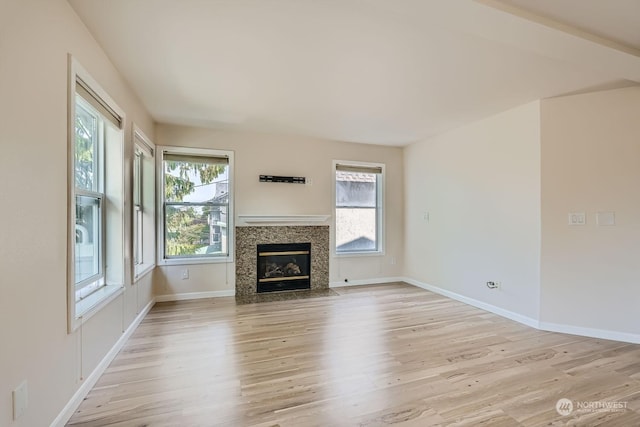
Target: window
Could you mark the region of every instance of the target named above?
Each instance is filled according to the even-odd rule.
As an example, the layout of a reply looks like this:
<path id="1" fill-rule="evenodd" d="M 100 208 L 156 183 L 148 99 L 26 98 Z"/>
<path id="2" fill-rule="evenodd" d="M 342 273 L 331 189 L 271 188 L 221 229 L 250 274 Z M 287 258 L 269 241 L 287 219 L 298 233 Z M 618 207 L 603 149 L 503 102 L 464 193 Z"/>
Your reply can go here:
<path id="1" fill-rule="evenodd" d="M 133 177 L 134 181 L 133 196 L 134 215 L 133 220 L 133 236 L 134 240 L 133 249 L 133 253 L 134 265 L 138 266 L 143 263 L 143 232 L 144 228 L 142 219 L 144 211 L 142 203 L 142 167 L 143 151 L 136 143 L 134 151 L 134 164 Z"/>
<path id="2" fill-rule="evenodd" d="M 123 268 L 124 263 L 123 246 L 123 195 L 122 126 L 124 115 L 108 96 L 75 60 L 70 60 L 70 90 L 69 175 L 69 244 L 68 307 L 69 331 L 73 330 L 121 289 L 124 283 Z"/>
<path id="3" fill-rule="evenodd" d="M 145 135 L 141 130 L 134 125 L 133 137 L 134 143 L 133 172 L 133 248 L 134 280 L 152 270 L 155 264 L 155 173 L 154 156 L 155 146 Z"/>
<path id="4" fill-rule="evenodd" d="M 337 254 L 372 253 L 381 253 L 383 249 L 383 177 L 384 165 L 347 162 L 334 162 L 335 172 L 335 245 Z"/>
<path id="5" fill-rule="evenodd" d="M 162 237 L 162 241 L 160 258 L 165 264 L 195 262 L 227 261 L 232 249 L 232 171 L 233 153 L 225 151 L 163 147 L 159 173 L 162 205 L 162 223 L 159 227 L 159 233 Z"/>
<path id="6" fill-rule="evenodd" d="M 74 267 L 76 299 L 80 299 L 91 293 L 101 281 L 104 271 L 104 243 L 103 232 L 104 210 L 103 171 L 101 165 L 103 142 L 101 130 L 104 126 L 104 121 L 98 112 L 77 93 L 76 96 L 74 164 L 75 200 L 75 234 Z"/>

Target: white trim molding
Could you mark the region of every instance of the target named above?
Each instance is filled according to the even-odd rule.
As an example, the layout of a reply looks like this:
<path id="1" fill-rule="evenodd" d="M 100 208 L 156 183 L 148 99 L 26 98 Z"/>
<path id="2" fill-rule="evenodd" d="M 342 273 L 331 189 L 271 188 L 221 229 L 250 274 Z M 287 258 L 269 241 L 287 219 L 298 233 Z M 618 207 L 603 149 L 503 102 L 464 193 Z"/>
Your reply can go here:
<path id="1" fill-rule="evenodd" d="M 156 266 L 203 264 L 230 263 L 234 261 L 235 247 L 235 190 L 235 152 L 231 150 L 222 150 L 206 148 L 167 146 L 157 145 L 156 150 L 156 246 L 157 247 Z M 226 159 L 227 163 L 228 194 L 227 215 L 227 253 L 218 255 L 209 254 L 186 256 L 165 257 L 165 247 L 166 243 L 165 236 L 165 183 L 164 160 L 167 155 L 188 156 L 192 155 L 203 157 Z"/>
<path id="2" fill-rule="evenodd" d="M 90 316 L 104 307 L 121 293 L 120 288 L 126 277 L 125 269 L 127 244 L 124 230 L 127 223 L 125 217 L 124 130 L 126 126 L 126 114 L 70 52 L 67 57 L 68 63 L 67 122 L 67 263 L 67 333 L 72 334 Z M 99 247 L 99 266 L 92 276 L 84 279 L 80 284 L 102 289 L 83 301 L 78 299 L 75 267 L 76 247 L 76 197 L 84 194 L 100 201 L 99 225 L 95 230 Z M 95 147 L 99 156 L 93 160 L 97 187 L 90 189 L 76 188 L 74 160 L 75 146 L 76 109 L 82 105 L 92 113 L 100 124 L 99 141 Z M 105 174 L 105 161 L 112 161 L 109 174 Z M 105 268 L 106 264 L 110 265 L 110 275 Z M 109 203 L 103 205 L 102 200 L 110 199 Z"/>
<path id="3" fill-rule="evenodd" d="M 361 286 L 371 285 L 384 284 L 399 282 L 406 282 L 406 278 L 402 277 L 388 277 L 384 278 L 364 279 L 353 280 L 349 280 L 344 282 L 338 281 L 334 282 L 330 282 L 329 287 L 332 288 L 340 287 Z"/>
<path id="4" fill-rule="evenodd" d="M 51 424 L 51 427 L 64 427 L 85 398 L 103 374 L 127 341 L 151 309 L 155 304 L 156 300 L 152 299 L 141 311 L 127 329 L 120 337 L 111 349 L 86 379 L 82 383 L 72 397 Z"/>
<path id="5" fill-rule="evenodd" d="M 209 298 L 226 297 L 230 297 L 235 296 L 235 289 L 230 290 L 210 291 L 200 292 L 184 293 L 172 294 L 160 295 L 156 296 L 156 302 L 161 302 L 178 301 L 200 299 Z"/>
<path id="6" fill-rule="evenodd" d="M 288 224 L 303 225 L 322 225 L 328 221 L 331 217 L 330 215 L 238 215 L 238 225 L 244 224 L 253 225 L 284 225 Z"/>
<path id="7" fill-rule="evenodd" d="M 515 321 L 534 328 L 539 329 L 538 324 L 538 320 L 533 318 L 528 317 L 475 299 L 416 280 L 405 276 L 404 281 L 409 284 L 447 297 L 481 309 Z"/>
<path id="8" fill-rule="evenodd" d="M 337 257 L 346 256 L 379 255 L 385 255 L 386 223 L 386 166 L 384 163 L 341 160 L 332 160 L 332 205 L 333 218 L 332 223 L 333 229 L 330 242 L 332 255 Z M 337 173 L 339 168 L 359 169 L 368 173 L 374 173 L 372 169 L 380 170 L 375 172 L 379 177 L 376 181 L 375 191 L 376 193 L 376 218 L 375 222 L 376 234 L 376 246 L 375 250 L 352 250 L 338 251 L 337 238 L 338 231 L 337 222 Z"/>
<path id="9" fill-rule="evenodd" d="M 591 328 L 587 328 L 578 326 L 545 322 L 540 321 L 538 329 L 551 332 L 555 332 L 574 335 L 625 342 L 636 344 L 640 344 L 640 335 L 638 334 Z"/>
<path id="10" fill-rule="evenodd" d="M 594 338 L 611 340 L 636 344 L 640 344 L 640 335 L 623 332 L 583 327 L 579 326 L 546 322 L 519 314 L 481 301 L 410 278 L 405 277 L 398 279 L 412 285 L 444 296 L 512 320 L 539 330 Z"/>

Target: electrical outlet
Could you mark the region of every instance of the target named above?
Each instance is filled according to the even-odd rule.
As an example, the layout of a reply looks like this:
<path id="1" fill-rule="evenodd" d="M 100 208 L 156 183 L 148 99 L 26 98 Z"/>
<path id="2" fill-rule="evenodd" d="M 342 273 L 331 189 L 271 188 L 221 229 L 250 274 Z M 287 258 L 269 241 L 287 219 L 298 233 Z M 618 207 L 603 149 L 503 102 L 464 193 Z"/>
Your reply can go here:
<path id="1" fill-rule="evenodd" d="M 182 279 L 185 280 L 189 279 L 189 269 L 184 269 L 182 272 Z"/>
<path id="2" fill-rule="evenodd" d="M 486 281 L 486 286 L 490 289 L 498 289 L 499 287 L 499 282 L 489 281 L 487 283 Z"/>
<path id="3" fill-rule="evenodd" d="M 24 413 L 28 406 L 28 394 L 27 381 L 25 380 L 12 392 L 13 404 L 13 419 L 16 420 Z"/>

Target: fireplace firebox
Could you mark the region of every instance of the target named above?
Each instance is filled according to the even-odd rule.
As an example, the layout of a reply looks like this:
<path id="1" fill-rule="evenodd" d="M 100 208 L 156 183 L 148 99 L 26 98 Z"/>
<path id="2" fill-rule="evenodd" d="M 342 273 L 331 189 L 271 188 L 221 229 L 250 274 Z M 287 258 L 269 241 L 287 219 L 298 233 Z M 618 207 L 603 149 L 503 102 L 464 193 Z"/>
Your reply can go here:
<path id="1" fill-rule="evenodd" d="M 289 244 L 257 244 L 257 293 L 280 291 L 284 291 L 304 289 L 310 289 L 311 279 L 310 263 L 311 249 L 311 243 L 293 243 Z"/>

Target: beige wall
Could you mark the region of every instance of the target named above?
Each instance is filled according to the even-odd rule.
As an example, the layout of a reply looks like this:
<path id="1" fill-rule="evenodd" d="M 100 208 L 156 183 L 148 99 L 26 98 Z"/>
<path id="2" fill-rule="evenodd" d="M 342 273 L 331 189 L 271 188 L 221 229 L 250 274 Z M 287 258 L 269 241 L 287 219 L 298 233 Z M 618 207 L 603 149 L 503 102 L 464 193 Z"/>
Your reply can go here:
<path id="1" fill-rule="evenodd" d="M 541 116 L 542 126 L 542 197 L 541 322 L 572 326 L 588 330 L 601 330 L 640 335 L 640 88 L 636 87 L 542 100 Z M 595 214 L 600 211 L 615 211 L 616 226 L 597 226 Z M 569 212 L 586 212 L 587 220 L 585 226 L 568 226 Z"/>
<path id="2" fill-rule="evenodd" d="M 154 131 L 152 120 L 65 0 L 3 0 L 0 4 L 0 135 L 2 153 L 0 157 L 0 198 L 2 205 L 0 212 L 0 294 L 0 426 L 47 426 L 54 420 L 81 384 L 80 375 L 90 373 L 150 299 L 150 283 L 142 281 L 141 289 L 128 285 L 126 292 L 85 324 L 81 333 L 67 334 L 66 280 L 67 186 L 67 54 L 71 52 L 126 113 L 125 149 L 128 156 L 131 148 L 131 122 L 135 121 L 150 137 Z M 29 408 L 17 422 L 12 421 L 12 391 L 23 379 L 28 381 Z"/>
<path id="3" fill-rule="evenodd" d="M 538 318 L 540 229 L 540 161 L 539 102 L 534 102 L 471 124 L 423 142 L 413 144 L 405 148 L 405 275 L 414 280 L 532 319 Z M 488 290 L 486 281 L 502 282 L 499 290 Z M 423 217 L 428 212 L 428 223 Z"/>
<path id="4" fill-rule="evenodd" d="M 420 283 L 434 286 L 468 302 L 495 308 L 502 314 L 518 314 L 514 318 L 544 329 L 640 343 L 640 288 L 637 281 L 640 276 L 640 199 L 638 189 L 640 185 L 640 88 L 633 87 L 549 99 L 519 107 L 426 141 L 405 148 L 405 276 Z M 599 226 L 596 222 L 596 212 L 615 212 L 615 226 Z M 572 212 L 585 212 L 588 218 L 585 226 L 568 226 L 568 214 Z M 499 291 L 489 291 L 484 285 L 489 280 L 502 282 Z M 428 211 L 429 223 L 422 218 Z"/>
<path id="5" fill-rule="evenodd" d="M 402 272 L 403 196 L 402 148 L 375 146 L 315 139 L 307 137 L 243 132 L 220 131 L 190 127 L 166 125 L 157 125 L 157 145 L 168 145 L 231 150 L 235 152 L 235 215 L 269 215 L 286 214 L 333 215 L 332 160 L 351 160 L 386 164 L 385 226 L 386 230 L 386 251 L 384 256 L 350 257 L 332 258 L 330 275 L 332 281 L 373 279 L 400 276 Z M 157 293 L 161 295 L 197 292 L 230 291 L 234 289 L 234 266 L 223 264 L 169 266 L 157 269 L 154 278 Z M 313 180 L 311 185 L 272 183 L 259 183 L 259 174 L 295 176 L 304 176 Z M 190 279 L 182 281 L 180 271 L 188 267 Z"/>

